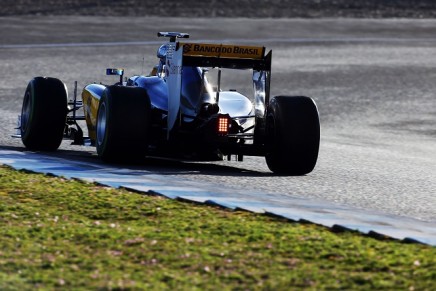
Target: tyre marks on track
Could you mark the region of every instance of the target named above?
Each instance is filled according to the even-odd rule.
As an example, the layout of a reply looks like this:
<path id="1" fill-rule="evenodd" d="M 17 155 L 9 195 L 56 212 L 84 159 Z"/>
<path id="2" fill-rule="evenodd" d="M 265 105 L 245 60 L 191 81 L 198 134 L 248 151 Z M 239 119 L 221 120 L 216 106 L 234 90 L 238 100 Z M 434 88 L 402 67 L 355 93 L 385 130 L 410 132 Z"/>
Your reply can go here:
<path id="1" fill-rule="evenodd" d="M 321 37 L 319 38 L 270 38 L 248 39 L 206 39 L 202 39 L 191 41 L 195 43 L 228 43 L 251 44 L 257 44 L 286 43 L 297 44 L 342 43 L 386 43 L 423 42 L 432 43 L 436 42 L 436 38 L 394 38 L 396 37 L 389 38 L 365 37 L 359 38 L 341 37 L 325 38 Z M 82 42 L 60 43 L 33 43 L 25 44 L 0 44 L 0 49 L 18 49 L 41 48 L 57 48 L 80 47 L 102 47 L 125 46 L 145 46 L 150 45 L 157 46 L 163 43 L 160 39 L 159 41 L 131 41 L 97 42 Z"/>

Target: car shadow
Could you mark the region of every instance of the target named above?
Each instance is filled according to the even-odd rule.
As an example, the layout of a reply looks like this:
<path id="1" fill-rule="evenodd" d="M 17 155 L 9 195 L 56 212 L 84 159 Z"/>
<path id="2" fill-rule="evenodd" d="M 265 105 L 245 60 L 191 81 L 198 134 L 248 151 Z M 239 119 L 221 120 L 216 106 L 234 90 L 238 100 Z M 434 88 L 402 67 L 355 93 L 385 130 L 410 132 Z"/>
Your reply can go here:
<path id="1" fill-rule="evenodd" d="M 228 165 L 223 165 L 214 163 L 182 160 L 156 157 L 145 157 L 133 163 L 107 163 L 99 159 L 95 151 L 63 149 L 51 152 L 37 151 L 28 151 L 25 147 L 11 146 L 4 146 L 0 145 L 0 150 L 6 150 L 22 152 L 31 152 L 50 157 L 54 157 L 72 161 L 80 161 L 100 166 L 107 166 L 120 169 L 128 169 L 142 175 L 152 174 L 167 175 L 182 175 L 191 176 L 200 175 L 223 176 L 241 176 L 258 177 L 275 176 L 270 172 L 262 172 L 245 169 Z"/>

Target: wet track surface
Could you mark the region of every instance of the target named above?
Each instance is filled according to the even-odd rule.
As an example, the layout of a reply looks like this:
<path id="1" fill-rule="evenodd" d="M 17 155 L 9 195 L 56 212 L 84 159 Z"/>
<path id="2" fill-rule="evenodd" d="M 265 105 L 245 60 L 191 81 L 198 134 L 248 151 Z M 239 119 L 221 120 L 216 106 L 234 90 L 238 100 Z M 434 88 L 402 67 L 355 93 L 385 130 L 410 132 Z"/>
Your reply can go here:
<path id="1" fill-rule="evenodd" d="M 20 140 L 12 140 L 10 136 L 21 108 L 22 98 L 27 82 L 34 76 L 43 75 L 57 77 L 66 83 L 72 97 L 72 84 L 77 79 L 79 88 L 92 81 L 110 83 L 115 81 L 103 75 L 106 67 L 124 67 L 128 76 L 148 71 L 156 62 L 155 54 L 159 41 L 154 34 L 159 30 L 178 30 L 191 33 L 192 40 L 231 40 L 263 45 L 273 50 L 272 95 L 305 95 L 313 97 L 318 105 L 321 118 L 322 138 L 318 165 L 311 174 L 301 177 L 282 177 L 271 174 L 262 158 L 246 157 L 243 163 L 227 162 L 202 163 L 147 160 L 140 167 L 168 177 L 168 182 L 173 177 L 207 183 L 213 188 L 219 185 L 298 197 L 312 198 L 379 212 L 415 218 L 436 223 L 436 32 L 436 20 L 238 20 L 218 19 L 213 21 L 202 19 L 193 20 L 173 19 L 160 26 L 158 18 L 110 18 L 64 17 L 30 18 L 0 18 L 0 26 L 4 32 L 0 37 L 0 67 L 3 73 L 0 83 L 0 147 L 19 150 L 24 150 Z M 60 151 L 53 154 L 66 158 L 99 162 L 93 153 L 95 149 L 71 146 L 65 141 Z M 236 87 L 241 81 L 238 76 L 229 86 Z M 79 45 L 89 43 L 114 43 L 111 45 Z M 250 83 L 243 90 L 251 90 Z M 145 42 L 139 45 L 130 42 Z M 51 47 L 46 44 L 61 44 Z"/>

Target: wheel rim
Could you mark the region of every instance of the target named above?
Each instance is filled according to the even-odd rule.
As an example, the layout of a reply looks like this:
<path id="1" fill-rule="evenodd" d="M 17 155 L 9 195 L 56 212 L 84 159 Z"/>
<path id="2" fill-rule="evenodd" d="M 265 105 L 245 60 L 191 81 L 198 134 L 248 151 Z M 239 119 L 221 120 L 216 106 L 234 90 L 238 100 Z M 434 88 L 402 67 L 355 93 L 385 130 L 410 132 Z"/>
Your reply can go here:
<path id="1" fill-rule="evenodd" d="M 30 92 L 27 92 L 25 95 L 22 109 L 21 118 L 21 122 L 20 129 L 21 127 L 21 132 L 25 132 L 27 128 L 28 122 L 30 118 L 31 108 L 31 99 Z"/>
<path id="2" fill-rule="evenodd" d="M 101 106 L 99 110 L 97 121 L 97 131 L 96 133 L 97 137 L 97 141 L 98 145 L 101 145 L 103 142 L 105 137 L 106 129 L 107 116 L 106 113 L 106 107 L 105 103 L 103 103 L 99 106 Z"/>

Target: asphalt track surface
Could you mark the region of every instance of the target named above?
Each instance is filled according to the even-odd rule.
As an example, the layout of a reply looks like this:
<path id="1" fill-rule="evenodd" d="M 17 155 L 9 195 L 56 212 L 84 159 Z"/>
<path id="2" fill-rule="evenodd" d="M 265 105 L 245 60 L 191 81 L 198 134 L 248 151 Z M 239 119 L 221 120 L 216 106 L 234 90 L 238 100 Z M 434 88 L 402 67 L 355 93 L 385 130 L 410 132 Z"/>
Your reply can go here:
<path id="1" fill-rule="evenodd" d="M 167 177 L 190 180 L 206 182 L 212 188 L 222 185 L 296 197 L 313 198 L 386 214 L 403 216 L 436 223 L 436 20 L 417 20 L 395 19 L 380 20 L 326 19 L 310 20 L 260 19 L 185 19 L 90 17 L 54 17 L 12 17 L 0 18 L 0 67 L 2 74 L 0 81 L 0 148 L 24 150 L 21 141 L 10 138 L 21 108 L 22 99 L 27 83 L 32 77 L 42 75 L 57 77 L 66 83 L 72 96 L 72 84 L 77 80 L 80 88 L 91 82 L 112 83 L 115 79 L 104 76 L 105 67 L 124 67 L 127 75 L 146 73 L 156 62 L 155 52 L 160 42 L 155 36 L 157 31 L 177 31 L 189 32 L 193 41 L 202 40 L 257 44 L 273 49 L 272 95 L 304 95 L 314 97 L 321 115 L 322 138 L 318 165 L 311 174 L 300 177 L 284 177 L 272 175 L 261 157 L 246 157 L 243 163 L 231 161 L 204 163 L 147 160 L 139 167 Z M 99 163 L 94 149 L 70 145 L 66 141 L 55 155 L 70 159 L 82 159 Z M 245 79 L 248 73 L 224 78 L 230 88 L 237 88 L 244 92 L 251 91 L 251 84 Z"/>

